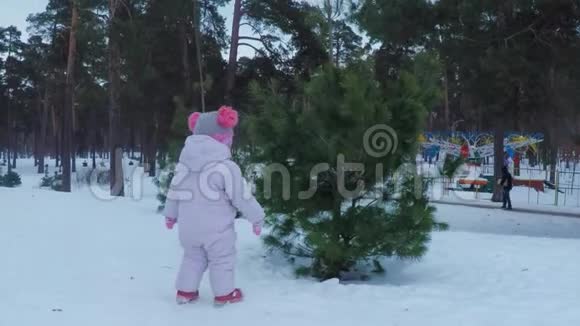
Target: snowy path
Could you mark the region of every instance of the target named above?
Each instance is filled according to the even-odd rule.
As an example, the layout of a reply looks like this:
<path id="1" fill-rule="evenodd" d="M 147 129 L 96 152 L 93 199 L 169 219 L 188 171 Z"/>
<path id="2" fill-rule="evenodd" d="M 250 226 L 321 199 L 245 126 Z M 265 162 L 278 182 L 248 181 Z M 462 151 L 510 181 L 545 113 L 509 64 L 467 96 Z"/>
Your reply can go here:
<path id="1" fill-rule="evenodd" d="M 486 209 L 471 207 L 448 205 L 436 205 L 438 218 L 450 224 L 451 231 L 461 231 L 507 235 L 518 235 L 530 237 L 557 238 L 563 238 L 580 239 L 580 218 L 565 217 L 537 214 L 523 213 L 498 209 L 497 206 L 493 209 Z"/>
<path id="2" fill-rule="evenodd" d="M 156 203 L 150 196 L 140 202 L 127 199 L 110 202 L 96 200 L 86 190 L 68 195 L 24 186 L 19 189 L 0 189 L 0 315 L 0 326 L 18 326 L 39 325 L 48 326 L 247 325 L 316 325 L 351 326 L 394 325 L 469 326 L 510 325 L 580 325 L 580 283 L 577 278 L 580 273 L 580 220 L 490 211 L 481 209 L 440 206 L 438 216 L 451 223 L 452 231 L 434 234 L 430 252 L 418 263 L 387 262 L 388 275 L 367 284 L 340 285 L 332 281 L 320 284 L 309 280 L 295 280 L 288 266 L 263 257 L 264 251 L 259 240 L 252 235 L 249 226 L 241 221 L 238 226 L 239 242 L 238 280 L 247 293 L 247 300 L 241 304 L 215 310 L 211 304 L 211 293 L 206 280 L 202 287 L 202 301 L 195 305 L 180 307 L 174 304 L 173 282 L 180 256 L 176 233 L 165 230 L 161 218 L 153 212 Z"/>

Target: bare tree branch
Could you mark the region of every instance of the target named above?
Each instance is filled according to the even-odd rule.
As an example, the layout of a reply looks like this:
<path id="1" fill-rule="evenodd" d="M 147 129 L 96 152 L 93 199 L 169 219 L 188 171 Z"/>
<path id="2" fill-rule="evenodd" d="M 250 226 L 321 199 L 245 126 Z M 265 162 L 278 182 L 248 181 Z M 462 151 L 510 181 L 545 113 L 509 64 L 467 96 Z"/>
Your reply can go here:
<path id="1" fill-rule="evenodd" d="M 242 40 L 248 40 L 253 41 L 260 42 L 262 45 L 271 55 L 276 56 L 277 56 L 277 54 L 267 43 L 264 39 L 263 37 L 259 38 L 246 36 L 240 36 L 239 39 Z"/>
<path id="2" fill-rule="evenodd" d="M 250 40 L 257 41 L 263 43 L 264 41 L 260 38 L 251 37 L 247 36 L 240 36 L 239 39 Z"/>
<path id="3" fill-rule="evenodd" d="M 535 25 L 541 20 L 541 16 L 539 19 L 535 21 L 524 29 L 517 32 L 509 36 L 504 39 L 506 42 L 520 35 L 530 31 L 534 32 L 533 27 Z"/>
<path id="4" fill-rule="evenodd" d="M 237 46 L 246 46 L 251 48 L 257 52 L 265 56 L 267 56 L 267 55 L 263 50 L 259 49 L 256 47 L 248 43 L 244 43 L 242 42 L 237 44 L 239 45 Z"/>
<path id="5" fill-rule="evenodd" d="M 131 11 L 127 4 L 124 0 L 118 0 L 125 8 L 129 17 L 129 19 L 132 23 L 133 19 L 132 16 Z"/>

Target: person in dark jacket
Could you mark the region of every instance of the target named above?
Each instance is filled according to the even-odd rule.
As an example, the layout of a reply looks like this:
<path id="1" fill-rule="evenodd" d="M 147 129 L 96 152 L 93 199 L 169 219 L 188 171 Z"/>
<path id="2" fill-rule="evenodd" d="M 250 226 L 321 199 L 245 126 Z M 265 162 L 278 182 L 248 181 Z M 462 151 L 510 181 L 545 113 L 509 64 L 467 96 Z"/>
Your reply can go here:
<path id="1" fill-rule="evenodd" d="M 512 205 L 510 196 L 510 192 L 513 186 L 513 178 L 511 174 L 510 174 L 507 166 L 504 166 L 502 170 L 502 178 L 500 184 L 502 185 L 503 189 L 503 203 L 502 208 L 505 209 L 511 210 L 512 209 Z"/>

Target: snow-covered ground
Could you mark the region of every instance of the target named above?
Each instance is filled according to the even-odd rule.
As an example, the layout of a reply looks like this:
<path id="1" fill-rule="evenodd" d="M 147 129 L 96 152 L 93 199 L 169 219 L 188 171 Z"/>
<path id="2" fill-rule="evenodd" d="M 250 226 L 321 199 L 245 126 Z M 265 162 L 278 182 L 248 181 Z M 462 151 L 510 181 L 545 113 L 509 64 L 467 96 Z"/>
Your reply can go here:
<path id="1" fill-rule="evenodd" d="M 173 284 L 181 253 L 175 231 L 167 231 L 160 216 L 156 215 L 155 192 L 150 179 L 144 178 L 142 197 L 108 200 L 101 194 L 96 196 L 85 187 L 69 195 L 37 188 L 40 176 L 31 173 L 30 162 L 22 162 L 23 185 L 15 189 L 0 188 L 0 326 L 44 326 L 251 325 L 327 325 L 340 326 L 425 325 L 440 326 L 459 325 L 474 326 L 503 325 L 510 326 L 579 325 L 580 276 L 580 219 L 521 214 L 495 210 L 439 205 L 437 216 L 451 224 L 451 231 L 434 234 L 429 253 L 419 262 L 386 261 L 387 275 L 364 284 L 341 285 L 332 280 L 324 283 L 294 278 L 291 267 L 279 259 L 267 257 L 259 239 L 252 235 L 250 226 L 242 221 L 237 225 L 239 237 L 238 282 L 248 295 L 245 302 L 220 309 L 213 308 L 207 279 L 201 289 L 202 301 L 195 305 L 175 306 Z"/>

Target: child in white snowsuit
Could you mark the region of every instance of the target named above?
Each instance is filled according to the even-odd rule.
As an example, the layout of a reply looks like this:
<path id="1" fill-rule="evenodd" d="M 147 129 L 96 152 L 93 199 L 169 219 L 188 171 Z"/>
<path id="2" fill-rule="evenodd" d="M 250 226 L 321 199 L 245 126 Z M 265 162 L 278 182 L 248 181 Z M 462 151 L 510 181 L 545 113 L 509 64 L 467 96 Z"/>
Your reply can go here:
<path id="1" fill-rule="evenodd" d="M 235 288 L 234 274 L 236 251 L 235 247 L 236 235 L 233 223 L 238 212 L 251 223 L 255 234 L 259 236 L 265 213 L 253 196 L 243 177 L 239 166 L 231 160 L 230 148 L 233 138 L 233 129 L 238 123 L 238 113 L 230 107 L 222 107 L 217 111 L 206 113 L 193 113 L 188 120 L 189 127 L 193 134 L 186 139 L 167 197 L 164 213 L 168 229 L 172 229 L 175 223 L 179 223 L 179 238 L 184 251 L 183 259 L 176 281 L 178 304 L 195 302 L 199 297 L 199 286 L 205 270 L 209 268 L 211 286 L 215 296 L 214 303 L 221 304 L 239 302 L 243 296 L 240 289 Z"/>

